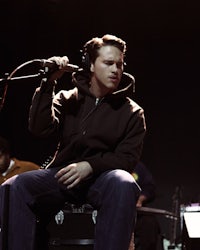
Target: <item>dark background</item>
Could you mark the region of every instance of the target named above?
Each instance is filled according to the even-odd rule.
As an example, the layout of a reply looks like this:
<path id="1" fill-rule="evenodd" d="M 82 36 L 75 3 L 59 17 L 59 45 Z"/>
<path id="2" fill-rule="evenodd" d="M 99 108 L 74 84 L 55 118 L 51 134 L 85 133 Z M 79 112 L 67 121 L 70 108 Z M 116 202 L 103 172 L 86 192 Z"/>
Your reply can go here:
<path id="1" fill-rule="evenodd" d="M 23 63 L 36 58 L 48 58 L 54 55 L 67 55 L 71 63 L 80 65 L 81 59 L 80 50 L 85 42 L 94 37 L 109 33 L 119 36 L 127 42 L 128 49 L 126 59 L 127 65 L 125 70 L 136 77 L 136 92 L 135 99 L 145 110 L 147 129 L 142 159 L 154 176 L 157 186 L 157 199 L 151 206 L 172 211 L 172 200 L 175 189 L 179 188 L 181 196 L 180 202 L 185 205 L 192 203 L 200 202 L 199 178 L 200 172 L 199 148 L 200 132 L 199 105 L 199 73 L 200 19 L 198 1 L 158 0 L 117 1 L 111 0 L 92 1 L 86 0 L 82 1 L 50 0 L 1 0 L 0 15 L 0 78 L 4 78 L 4 73 L 10 73 L 17 67 Z M 47 139 L 46 141 L 33 137 L 27 129 L 28 121 L 28 112 L 34 90 L 40 84 L 37 79 L 9 81 L 7 93 L 4 106 L 0 113 L 0 135 L 6 137 L 12 144 L 12 154 L 20 159 L 29 160 L 42 164 L 45 160 L 55 149 L 54 143 Z M 67 83 L 63 81 L 71 77 L 67 73 L 59 88 L 67 88 Z M 30 67 L 18 73 L 33 74 Z M 3 84 L 1 80 L 0 91 L 3 92 Z M 164 219 L 164 224 L 169 224 L 169 219 Z M 168 228 L 164 233 L 168 234 Z"/>

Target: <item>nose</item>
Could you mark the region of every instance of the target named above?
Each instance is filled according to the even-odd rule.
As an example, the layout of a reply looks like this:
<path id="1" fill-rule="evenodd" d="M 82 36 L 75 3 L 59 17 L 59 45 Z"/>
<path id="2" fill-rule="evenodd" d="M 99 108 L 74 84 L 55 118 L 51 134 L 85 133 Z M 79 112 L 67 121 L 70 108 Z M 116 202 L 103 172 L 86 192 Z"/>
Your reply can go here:
<path id="1" fill-rule="evenodd" d="M 117 64 L 114 63 L 112 66 L 112 70 L 113 72 L 117 72 L 118 66 L 117 68 Z"/>

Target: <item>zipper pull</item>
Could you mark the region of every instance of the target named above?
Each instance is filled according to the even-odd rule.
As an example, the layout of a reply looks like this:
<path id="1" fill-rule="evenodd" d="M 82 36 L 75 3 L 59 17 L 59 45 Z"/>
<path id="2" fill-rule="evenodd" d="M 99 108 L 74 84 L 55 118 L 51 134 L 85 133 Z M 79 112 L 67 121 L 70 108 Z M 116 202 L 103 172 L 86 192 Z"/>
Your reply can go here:
<path id="1" fill-rule="evenodd" d="M 100 99 L 98 98 L 96 98 L 95 105 L 96 106 L 97 106 Z"/>

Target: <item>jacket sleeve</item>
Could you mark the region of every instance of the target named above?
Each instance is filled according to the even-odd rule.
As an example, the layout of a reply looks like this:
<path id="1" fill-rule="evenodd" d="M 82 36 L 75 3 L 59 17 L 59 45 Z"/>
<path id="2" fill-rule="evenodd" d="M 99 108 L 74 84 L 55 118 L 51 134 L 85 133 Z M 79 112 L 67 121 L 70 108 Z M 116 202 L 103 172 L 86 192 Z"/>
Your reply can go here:
<path id="1" fill-rule="evenodd" d="M 144 112 L 142 108 L 141 108 L 134 112 L 133 112 L 132 116 L 129 121 L 127 127 L 126 132 L 122 140 L 118 144 L 113 152 L 104 152 L 99 153 L 93 157 L 86 159 L 90 164 L 93 169 L 94 175 L 97 175 L 107 170 L 118 169 L 123 169 L 131 173 L 133 172 L 133 170 L 140 158 L 143 146 L 143 141 L 146 129 L 145 119 L 144 116 Z"/>
<path id="2" fill-rule="evenodd" d="M 54 133 L 58 130 L 59 122 L 59 112 L 54 106 L 53 102 L 55 85 L 53 82 L 47 82 L 43 80 L 42 81 L 40 87 L 36 89 L 32 99 L 32 102 L 29 113 L 29 129 L 33 134 L 41 137 L 45 137 L 50 135 Z"/>

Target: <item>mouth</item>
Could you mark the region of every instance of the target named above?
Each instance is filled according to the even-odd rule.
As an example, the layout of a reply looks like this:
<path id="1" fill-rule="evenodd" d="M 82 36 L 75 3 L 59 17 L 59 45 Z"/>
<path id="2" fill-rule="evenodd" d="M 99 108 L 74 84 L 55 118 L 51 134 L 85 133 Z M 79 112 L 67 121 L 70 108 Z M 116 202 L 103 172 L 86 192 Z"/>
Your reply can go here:
<path id="1" fill-rule="evenodd" d="M 117 81 L 119 80 L 117 76 L 110 76 L 109 78 L 111 81 L 115 83 L 115 82 L 119 82 Z"/>

